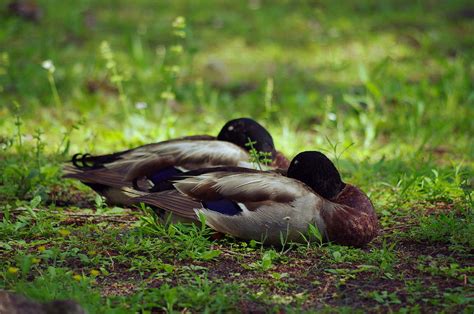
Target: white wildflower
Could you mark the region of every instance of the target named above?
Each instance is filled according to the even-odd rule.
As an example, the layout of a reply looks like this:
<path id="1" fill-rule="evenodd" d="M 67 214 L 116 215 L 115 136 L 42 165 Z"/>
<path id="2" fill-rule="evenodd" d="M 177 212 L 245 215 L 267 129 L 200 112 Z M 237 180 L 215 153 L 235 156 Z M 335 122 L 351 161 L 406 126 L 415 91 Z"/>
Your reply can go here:
<path id="1" fill-rule="evenodd" d="M 47 59 L 49 60 L 47 60 L 43 61 L 41 65 L 44 69 L 52 73 L 55 71 L 55 67 L 52 61 L 52 60 Z"/>
<path id="2" fill-rule="evenodd" d="M 138 102 L 136 103 L 135 104 L 135 108 L 139 110 L 142 110 L 147 108 L 148 107 L 147 103 L 143 102 Z"/>

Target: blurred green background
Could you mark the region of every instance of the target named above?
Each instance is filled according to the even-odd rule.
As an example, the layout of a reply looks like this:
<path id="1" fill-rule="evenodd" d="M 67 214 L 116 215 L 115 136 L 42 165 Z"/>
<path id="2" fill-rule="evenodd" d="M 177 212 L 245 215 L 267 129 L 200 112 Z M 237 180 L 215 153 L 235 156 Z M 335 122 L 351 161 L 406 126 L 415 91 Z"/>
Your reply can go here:
<path id="1" fill-rule="evenodd" d="M 22 119 L 23 142 L 34 144 L 35 134 L 40 134 L 46 153 L 62 152 L 64 158 L 77 151 L 100 153 L 177 136 L 200 133 L 216 134 L 226 120 L 242 116 L 254 117 L 271 130 L 278 147 L 290 157 L 302 150 L 320 149 L 339 157 L 345 148 L 343 160 L 376 162 L 383 159 L 412 161 L 421 156 L 437 162 L 452 160 L 468 165 L 474 153 L 471 137 L 474 133 L 473 52 L 474 8 L 469 1 L 138 1 L 45 1 L 21 7 L 4 2 L 1 7 L 0 34 L 1 135 L 4 150 L 11 146 L 18 129 L 16 116 Z M 44 60 L 51 60 L 55 72 L 44 68 Z"/>

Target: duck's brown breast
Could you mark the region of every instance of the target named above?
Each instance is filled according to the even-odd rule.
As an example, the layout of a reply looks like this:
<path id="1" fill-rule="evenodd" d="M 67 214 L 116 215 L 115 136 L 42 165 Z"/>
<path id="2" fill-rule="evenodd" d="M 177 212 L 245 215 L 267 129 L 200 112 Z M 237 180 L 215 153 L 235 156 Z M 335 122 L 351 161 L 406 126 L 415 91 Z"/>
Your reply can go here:
<path id="1" fill-rule="evenodd" d="M 273 162 L 271 164 L 272 167 L 283 169 L 288 169 L 290 162 L 280 151 L 276 151 Z"/>
<path id="2" fill-rule="evenodd" d="M 377 235 L 379 227 L 378 220 L 372 204 L 370 200 L 361 190 L 354 186 L 347 184 L 345 188 L 321 211 L 321 215 L 326 225 L 326 233 L 329 240 L 339 244 L 359 247 L 368 243 Z"/>

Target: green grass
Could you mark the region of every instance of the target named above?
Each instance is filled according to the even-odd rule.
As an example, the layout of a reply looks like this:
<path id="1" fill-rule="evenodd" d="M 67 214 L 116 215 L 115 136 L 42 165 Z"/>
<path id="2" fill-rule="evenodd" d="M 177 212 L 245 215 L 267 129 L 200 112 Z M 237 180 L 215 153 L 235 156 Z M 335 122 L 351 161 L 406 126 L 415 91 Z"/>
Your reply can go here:
<path id="1" fill-rule="evenodd" d="M 234 2 L 198 1 L 82 1 L 67 2 L 39 1 L 44 15 L 38 24 L 9 14 L 5 6 L 0 8 L 0 286 L 42 301 L 67 297 L 79 301 L 90 313 L 149 311 L 238 312 L 266 311 L 351 312 L 358 310 L 413 312 L 473 312 L 473 253 L 474 103 L 474 26 L 470 1 L 358 1 L 343 3 L 332 1 L 238 1 Z M 248 115 L 262 122 L 271 132 L 278 148 L 290 157 L 303 150 L 321 150 L 334 160 L 346 181 L 360 186 L 372 198 L 383 230 L 367 248 L 357 249 L 325 244 L 296 245 L 287 242 L 282 249 L 228 238 L 213 240 L 207 228 L 158 224 L 149 212 L 107 207 L 100 198 L 78 183 L 61 179 L 61 163 L 77 152 L 103 153 L 188 134 L 217 133 L 227 119 Z M 55 68 L 48 67 L 44 60 L 51 60 Z"/>

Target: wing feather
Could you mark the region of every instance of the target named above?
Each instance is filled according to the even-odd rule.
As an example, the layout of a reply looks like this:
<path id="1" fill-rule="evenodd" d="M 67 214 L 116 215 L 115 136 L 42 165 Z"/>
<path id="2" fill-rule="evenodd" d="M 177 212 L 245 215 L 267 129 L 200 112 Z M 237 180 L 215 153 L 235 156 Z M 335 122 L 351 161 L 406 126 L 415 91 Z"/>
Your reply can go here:
<path id="1" fill-rule="evenodd" d="M 146 204 L 150 205 L 166 210 L 175 214 L 181 217 L 187 218 L 192 220 L 199 221 L 196 211 L 202 208 L 202 204 L 200 202 L 193 200 L 187 196 L 184 195 L 175 190 L 171 190 L 158 193 L 152 193 L 138 197 L 134 198 L 133 202 L 138 204 L 142 202 Z"/>
<path id="2" fill-rule="evenodd" d="M 290 202 L 310 192 L 308 187 L 301 182 L 272 172 L 239 173 L 212 172 L 179 180 L 174 183 L 175 188 L 182 193 L 196 199 L 200 200 L 229 199 L 238 202 L 259 202 L 263 201 Z"/>
<path id="3" fill-rule="evenodd" d="M 90 169 L 85 170 L 78 169 L 71 165 L 66 165 L 63 169 L 64 174 L 63 177 L 76 179 L 88 183 L 97 183 L 112 187 L 125 187 L 132 186 L 131 182 L 125 179 L 122 168 L 117 167 L 114 171 L 106 168 Z"/>
<path id="4" fill-rule="evenodd" d="M 146 175 L 150 170 L 159 169 L 172 165 L 191 169 L 202 168 L 219 165 L 235 166 L 240 165 L 243 161 L 247 161 L 249 157 L 247 152 L 241 148 L 229 142 L 210 140 L 182 140 L 178 141 L 173 141 L 165 142 L 155 146 L 151 149 L 144 151 L 138 149 L 131 153 L 130 157 L 134 157 L 140 160 L 135 160 L 133 165 L 127 173 L 127 179 L 129 180 Z"/>
<path id="5" fill-rule="evenodd" d="M 241 161 L 248 159 L 248 154 L 241 148 L 231 143 L 221 141 L 209 140 L 176 140 L 159 143 L 146 145 L 127 152 L 117 160 L 104 165 L 100 168 L 90 169 L 79 169 L 71 165 L 64 166 L 64 177 L 69 178 L 74 178 L 84 182 L 103 184 L 109 186 L 118 187 L 131 186 L 133 179 L 141 177 L 172 165 L 188 169 L 203 168 L 210 166 L 224 165 L 233 166 L 239 165 Z"/>

